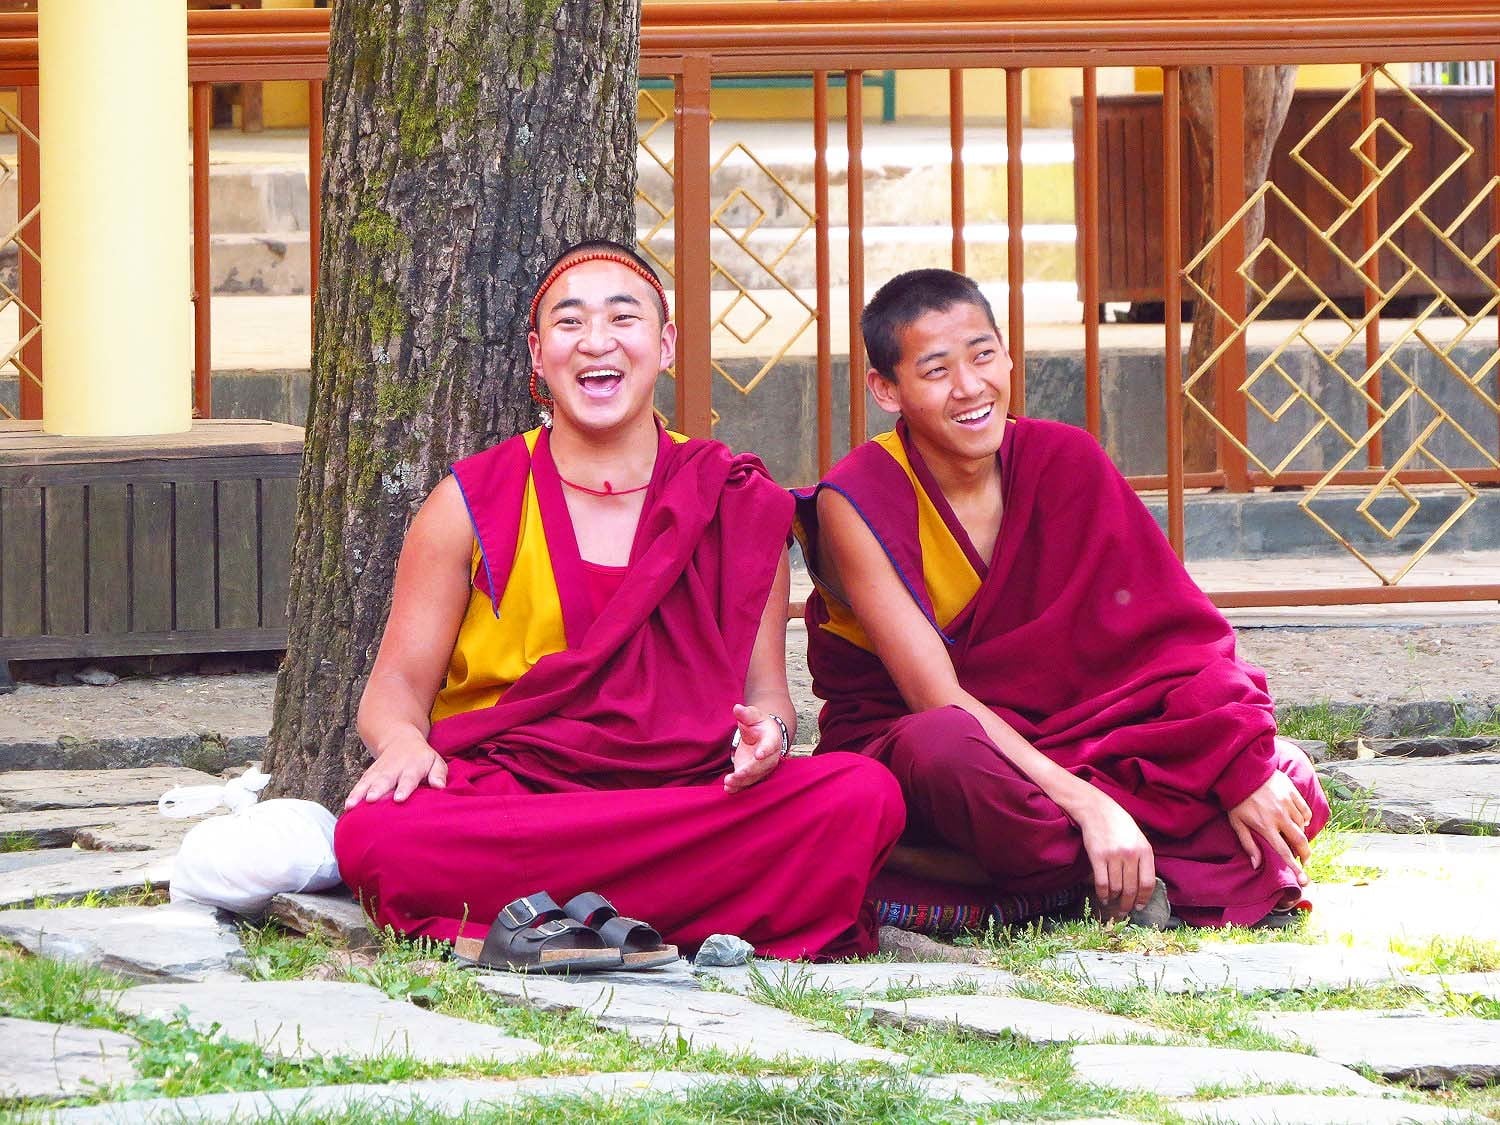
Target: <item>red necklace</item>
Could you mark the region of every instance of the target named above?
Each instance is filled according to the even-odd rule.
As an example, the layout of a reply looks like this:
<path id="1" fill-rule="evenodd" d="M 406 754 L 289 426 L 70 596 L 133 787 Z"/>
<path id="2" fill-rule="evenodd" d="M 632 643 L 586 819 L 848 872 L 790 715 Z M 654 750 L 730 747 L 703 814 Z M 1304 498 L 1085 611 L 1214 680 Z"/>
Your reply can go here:
<path id="1" fill-rule="evenodd" d="M 602 489 L 597 489 L 568 480 L 559 473 L 558 478 L 564 485 L 591 496 L 602 497 L 624 496 L 644 491 L 649 487 L 650 481 L 632 488 L 615 490 L 608 480 L 604 481 Z"/>

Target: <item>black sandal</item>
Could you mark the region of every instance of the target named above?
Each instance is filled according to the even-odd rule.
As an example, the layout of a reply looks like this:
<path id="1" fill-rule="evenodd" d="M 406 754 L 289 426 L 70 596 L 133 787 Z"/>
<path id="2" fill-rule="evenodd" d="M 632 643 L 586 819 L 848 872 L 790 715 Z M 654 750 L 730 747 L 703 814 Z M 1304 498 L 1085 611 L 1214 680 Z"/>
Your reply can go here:
<path id="1" fill-rule="evenodd" d="M 468 966 L 481 968 L 549 973 L 617 969 L 622 966 L 621 952 L 588 926 L 568 917 L 546 891 L 514 900 L 501 911 L 484 939 L 458 938 L 453 943 L 453 957 Z"/>
<path id="2" fill-rule="evenodd" d="M 570 900 L 562 910 L 568 917 L 586 925 L 606 942 L 620 951 L 622 962 L 621 967 L 628 970 L 653 968 L 672 963 L 679 959 L 678 947 L 663 942 L 660 933 L 646 923 L 621 915 L 609 901 L 595 892 L 583 892 Z"/>

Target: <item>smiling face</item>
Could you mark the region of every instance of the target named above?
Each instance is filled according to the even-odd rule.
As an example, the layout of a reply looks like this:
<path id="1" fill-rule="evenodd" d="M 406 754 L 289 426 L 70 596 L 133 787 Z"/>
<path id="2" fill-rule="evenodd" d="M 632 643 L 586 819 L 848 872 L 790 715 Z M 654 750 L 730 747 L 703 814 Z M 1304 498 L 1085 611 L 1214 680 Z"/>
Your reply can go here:
<path id="1" fill-rule="evenodd" d="M 545 380 L 557 405 L 553 416 L 558 423 L 594 432 L 608 431 L 650 417 L 657 374 L 671 365 L 675 351 L 676 326 L 661 323 L 661 309 L 651 285 L 634 271 L 612 261 L 586 261 L 565 270 L 547 290 L 537 311 L 537 328 L 527 337 L 534 366 Z"/>
<path id="2" fill-rule="evenodd" d="M 1010 398 L 1011 358 L 984 308 L 966 301 L 920 315 L 895 333 L 901 349 L 893 382 L 870 370 L 866 381 L 881 408 L 902 416 L 927 462 L 963 463 L 993 457 L 1000 447 Z"/>

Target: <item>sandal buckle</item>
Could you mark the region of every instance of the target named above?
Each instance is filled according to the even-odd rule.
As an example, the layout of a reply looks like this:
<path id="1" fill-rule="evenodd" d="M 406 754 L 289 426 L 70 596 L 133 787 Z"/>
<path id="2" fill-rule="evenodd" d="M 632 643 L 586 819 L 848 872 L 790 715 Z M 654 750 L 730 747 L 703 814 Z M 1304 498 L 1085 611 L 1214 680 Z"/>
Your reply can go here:
<path id="1" fill-rule="evenodd" d="M 510 903 L 502 910 L 501 915 L 508 929 L 517 929 L 528 926 L 541 914 L 528 898 L 521 898 Z"/>
<path id="2" fill-rule="evenodd" d="M 566 923 L 558 920 L 553 920 L 541 923 L 533 927 L 534 932 L 542 938 L 549 939 L 567 933 L 570 928 Z"/>

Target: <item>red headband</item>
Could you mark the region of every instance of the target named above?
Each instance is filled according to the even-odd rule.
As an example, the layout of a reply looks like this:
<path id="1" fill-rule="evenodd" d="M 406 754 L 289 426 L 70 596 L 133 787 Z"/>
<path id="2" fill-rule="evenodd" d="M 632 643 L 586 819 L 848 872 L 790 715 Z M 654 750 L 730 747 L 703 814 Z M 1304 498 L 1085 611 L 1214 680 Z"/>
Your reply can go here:
<path id="1" fill-rule="evenodd" d="M 623 254 L 607 251 L 591 251 L 565 258 L 556 265 L 540 283 L 530 304 L 528 323 L 534 331 L 537 327 L 537 315 L 540 304 L 546 292 L 563 273 L 577 265 L 595 261 L 608 261 L 625 267 L 641 277 L 651 286 L 661 303 L 664 322 L 671 317 L 664 288 L 659 280 L 650 270 Z"/>

